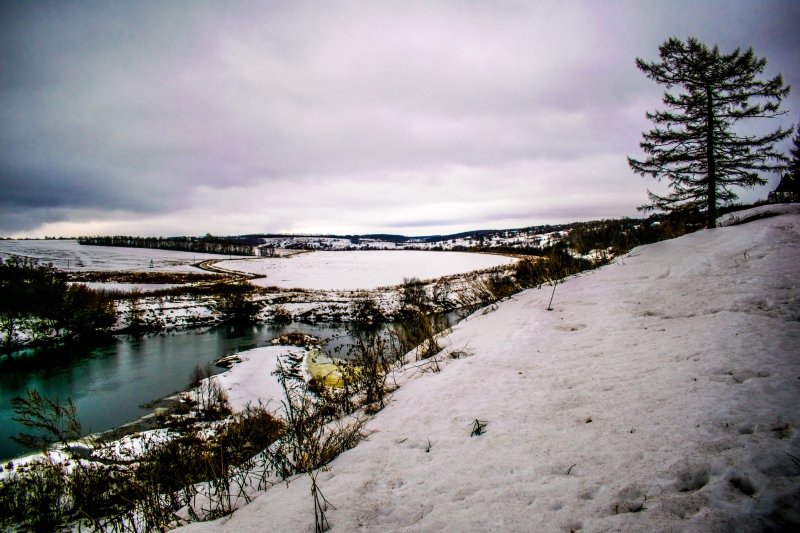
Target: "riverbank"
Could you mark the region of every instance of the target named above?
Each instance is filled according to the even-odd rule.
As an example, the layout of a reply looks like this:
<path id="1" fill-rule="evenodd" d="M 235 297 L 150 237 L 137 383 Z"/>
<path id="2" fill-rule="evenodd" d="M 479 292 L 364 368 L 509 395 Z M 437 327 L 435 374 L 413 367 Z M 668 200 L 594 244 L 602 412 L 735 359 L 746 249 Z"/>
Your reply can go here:
<path id="1" fill-rule="evenodd" d="M 364 306 L 368 306 L 370 315 L 377 317 L 392 318 L 401 310 L 404 294 L 404 284 L 358 290 L 293 289 L 270 286 L 255 287 L 249 297 L 260 309 L 253 317 L 253 321 L 262 323 L 279 322 L 305 322 L 310 323 L 349 322 L 363 318 Z M 125 329 L 134 314 L 153 331 L 171 331 L 200 326 L 220 324 L 224 320 L 215 309 L 219 297 L 211 295 L 179 294 L 162 295 L 143 293 L 136 298 L 122 300 L 117 303 L 118 318 L 116 330 Z M 507 277 L 514 272 L 515 262 L 510 264 L 468 272 L 414 281 L 427 296 L 432 312 L 447 312 L 480 304 L 485 295 L 481 294 L 483 281 L 493 276 Z M 358 254 L 367 254 L 375 252 L 352 252 Z M 334 254 L 343 254 L 348 252 L 330 252 Z M 399 254 L 404 252 L 385 252 L 391 254 Z M 259 281 L 270 280 L 262 277 Z M 435 252 L 416 252 L 435 254 Z"/>
<path id="2" fill-rule="evenodd" d="M 244 411 L 248 406 L 264 405 L 272 413 L 278 413 L 284 399 L 281 387 L 273 373 L 277 368 L 279 362 L 290 371 L 304 376 L 308 374 L 306 355 L 311 351 L 319 351 L 319 339 L 306 334 L 279 335 L 264 346 L 236 353 L 234 360 L 233 356 L 224 357 L 231 362 L 227 369 L 204 379 L 212 380 L 227 393 L 229 405 L 234 412 Z M 123 444 L 137 450 L 136 441 L 149 438 L 151 434 L 167 431 L 170 425 L 169 415 L 185 411 L 185 406 L 194 404 L 203 383 L 189 386 L 158 399 L 140 405 L 146 414 L 102 432 L 88 434 L 70 444 L 71 451 L 80 455 L 86 460 L 102 460 L 102 457 L 90 457 L 91 448 L 119 450 Z M 0 480 L 5 477 L 43 456 L 41 452 L 31 452 L 0 460 Z M 57 461 L 69 461 L 69 452 L 55 444 L 50 453 L 51 457 Z M 306 340 L 302 345 L 298 345 L 298 339 Z"/>
<path id="3" fill-rule="evenodd" d="M 102 432 L 140 418 L 153 412 L 141 406 L 154 400 L 171 396 L 185 389 L 190 382 L 193 369 L 213 362 L 224 356 L 271 344 L 270 340 L 290 331 L 298 331 L 325 339 L 345 334 L 341 324 L 264 324 L 236 328 L 228 327 L 204 327 L 136 337 L 122 336 L 114 344 L 97 348 L 68 360 L 53 359 L 51 365 L 17 372 L 8 370 L 0 374 L 0 390 L 2 397 L 0 404 L 0 417 L 4 422 L 0 427 L 0 457 L 10 458 L 26 453 L 25 449 L 9 439 L 26 429 L 12 419 L 15 415 L 10 400 L 15 397 L 24 396 L 28 389 L 34 388 L 48 398 L 72 399 L 75 403 L 80 421 L 86 434 Z"/>

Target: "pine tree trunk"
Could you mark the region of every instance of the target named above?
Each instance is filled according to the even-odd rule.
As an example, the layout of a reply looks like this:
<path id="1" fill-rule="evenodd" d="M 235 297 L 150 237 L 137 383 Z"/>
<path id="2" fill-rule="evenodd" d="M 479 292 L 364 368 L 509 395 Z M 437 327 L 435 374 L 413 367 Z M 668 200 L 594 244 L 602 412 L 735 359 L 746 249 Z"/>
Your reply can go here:
<path id="1" fill-rule="evenodd" d="M 714 124 L 713 105 L 711 88 L 706 86 L 707 108 L 707 148 L 706 153 L 708 178 L 707 179 L 707 228 L 716 228 L 716 170 L 714 154 Z"/>

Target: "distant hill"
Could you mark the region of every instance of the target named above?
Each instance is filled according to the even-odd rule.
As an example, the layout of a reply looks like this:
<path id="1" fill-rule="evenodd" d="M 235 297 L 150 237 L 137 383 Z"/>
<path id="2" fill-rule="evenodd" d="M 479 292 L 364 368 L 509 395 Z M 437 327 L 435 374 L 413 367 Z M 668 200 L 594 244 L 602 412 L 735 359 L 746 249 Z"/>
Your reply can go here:
<path id="1" fill-rule="evenodd" d="M 77 238 L 80 244 L 164 249 L 239 256 L 270 255 L 270 249 L 278 248 L 320 250 L 419 250 L 489 252 L 528 255 L 544 255 L 555 245 L 570 247 L 576 254 L 585 255 L 594 250 L 627 250 L 634 246 L 673 237 L 696 230 L 703 226 L 702 214 L 698 212 L 657 214 L 641 219 L 633 218 L 607 219 L 554 225 L 550 224 L 509 229 L 481 229 L 444 235 L 410 236 L 391 234 L 374 234 L 352 235 L 320 234 L 316 235 L 267 233 L 232 236 L 215 236 L 208 234 L 198 237 L 185 236 L 167 237 L 104 236 Z M 721 209 L 720 214 L 749 206 L 735 206 Z"/>

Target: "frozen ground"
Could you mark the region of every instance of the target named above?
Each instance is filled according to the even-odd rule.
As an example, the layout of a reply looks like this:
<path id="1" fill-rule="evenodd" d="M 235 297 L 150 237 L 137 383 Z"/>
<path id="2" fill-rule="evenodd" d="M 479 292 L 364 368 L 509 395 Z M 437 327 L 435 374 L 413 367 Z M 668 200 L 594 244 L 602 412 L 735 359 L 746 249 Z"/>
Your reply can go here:
<path id="1" fill-rule="evenodd" d="M 111 271 L 204 272 L 190 265 L 206 259 L 218 259 L 226 257 L 219 255 L 152 249 L 79 245 L 75 240 L 0 240 L 0 257 L 6 258 L 10 255 L 17 255 L 35 258 L 44 263 L 51 263 L 58 269 L 69 271 Z"/>
<path id="2" fill-rule="evenodd" d="M 788 214 L 698 233 L 636 249 L 610 265 L 557 286 L 552 311 L 547 311 L 550 289 L 529 290 L 459 325 L 448 337 L 439 374 L 409 365 L 389 405 L 367 424 L 368 438 L 318 473 L 317 484 L 333 505 L 326 513 L 333 531 L 722 531 L 796 530 L 800 525 L 800 327 L 800 287 L 796 278 L 800 255 L 800 209 L 792 205 Z M 275 486 L 228 518 L 187 526 L 191 531 L 313 531 L 313 507 L 307 475 Z M 269 371 L 270 357 L 254 357 L 238 372 L 256 377 Z M 235 385 L 255 397 L 275 392 L 253 390 L 245 379 Z M 483 435 L 470 436 L 475 420 L 486 422 Z M 455 360 L 446 357 L 449 349 L 465 350 L 468 355 Z"/>
<path id="3" fill-rule="evenodd" d="M 250 282 L 262 286 L 275 286 L 283 288 L 300 288 L 318 290 L 356 290 L 398 285 L 406 278 L 430 279 L 448 275 L 484 269 L 511 263 L 515 259 L 498 255 L 451 252 L 399 251 L 345 251 L 331 252 L 319 251 L 286 258 L 271 259 L 267 258 L 226 260 L 216 263 L 217 267 L 267 276 Z"/>
<path id="4" fill-rule="evenodd" d="M 290 354 L 301 359 L 305 356 L 306 350 L 300 347 L 278 346 L 269 346 L 252 349 L 236 355 L 242 361 L 236 364 L 229 370 L 214 377 L 218 384 L 227 392 L 230 406 L 237 411 L 243 411 L 248 403 L 256 405 L 260 399 L 267 409 L 274 413 L 280 410 L 283 397 L 281 387 L 272 372 L 277 369 L 280 358 L 286 366 L 285 355 Z"/>

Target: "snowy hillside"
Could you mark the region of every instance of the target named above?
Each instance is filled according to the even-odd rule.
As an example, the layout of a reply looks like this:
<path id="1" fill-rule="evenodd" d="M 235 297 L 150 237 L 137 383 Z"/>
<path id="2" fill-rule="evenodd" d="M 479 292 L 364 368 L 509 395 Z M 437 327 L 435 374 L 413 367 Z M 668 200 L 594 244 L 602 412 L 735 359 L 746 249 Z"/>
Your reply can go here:
<path id="1" fill-rule="evenodd" d="M 787 214 L 697 233 L 636 249 L 610 265 L 557 285 L 552 311 L 547 310 L 550 288 L 525 291 L 487 313 L 475 315 L 452 331 L 445 344 L 470 355 L 451 360 L 444 351 L 441 373 L 408 368 L 389 405 L 368 423 L 369 438 L 331 463 L 316 481 L 334 508 L 327 511 L 332 531 L 654 531 L 701 531 L 787 529 L 800 526 L 800 286 L 797 281 L 800 252 L 800 208 L 790 206 Z M 190 531 L 313 531 L 313 509 L 308 476 L 301 476 L 287 485 L 280 483 L 224 520 L 189 525 Z M 486 423 L 483 435 L 470 436 L 475 419 Z"/>
<path id="2" fill-rule="evenodd" d="M 457 250 L 466 248 L 481 247 L 489 248 L 496 247 L 525 248 L 550 246 L 563 239 L 568 233 L 569 225 L 560 225 L 555 228 L 551 226 L 544 226 L 503 230 L 480 230 L 470 234 L 464 234 L 445 236 L 411 237 L 397 236 L 392 240 L 363 236 L 351 237 L 298 236 L 266 237 L 262 238 L 262 244 L 258 247 L 264 250 L 259 254 L 268 255 L 271 249 L 290 249 L 339 250 L 394 250 L 398 249 L 417 250 Z"/>

